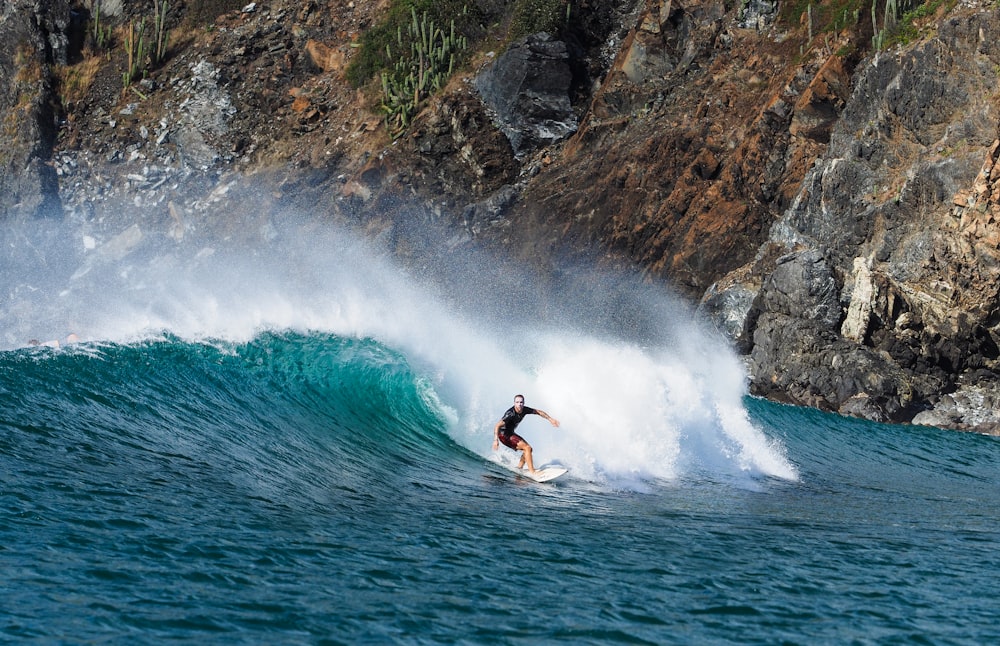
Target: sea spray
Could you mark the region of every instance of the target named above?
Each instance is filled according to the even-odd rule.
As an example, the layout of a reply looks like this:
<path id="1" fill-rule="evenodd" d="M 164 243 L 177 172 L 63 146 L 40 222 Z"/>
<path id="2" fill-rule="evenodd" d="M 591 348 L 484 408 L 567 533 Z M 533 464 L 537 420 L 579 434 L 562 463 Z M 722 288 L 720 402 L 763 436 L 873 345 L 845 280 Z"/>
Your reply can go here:
<path id="1" fill-rule="evenodd" d="M 738 364 L 730 360 L 723 345 L 716 353 L 695 359 L 670 348 L 646 348 L 624 341 L 610 342 L 564 334 L 547 336 L 532 355 L 537 368 L 531 382 L 534 391 L 527 401 L 559 417 L 564 427 L 552 431 L 544 422 L 525 430 L 539 457 L 555 456 L 581 476 L 620 485 L 632 485 L 647 479 L 675 479 L 694 469 L 735 475 L 770 476 L 793 479 L 797 476 L 778 443 L 766 436 L 748 420 L 742 405 L 743 391 L 734 385 L 742 383 Z"/>
<path id="2" fill-rule="evenodd" d="M 316 332 L 376 341 L 401 353 L 427 383 L 427 400 L 438 404 L 452 441 L 483 457 L 491 455 L 492 427 L 517 393 L 564 422 L 560 430 L 529 420 L 522 429 L 541 461 L 558 459 L 579 477 L 626 487 L 648 479 L 675 479 L 694 469 L 793 478 L 796 474 L 773 438 L 767 438 L 748 421 L 741 402 L 744 377 L 737 361 L 723 341 L 700 329 L 680 300 L 637 276 L 578 267 L 547 278 L 486 256 L 468 258 L 464 266 L 437 267 L 432 274 L 445 277 L 443 284 L 422 280 L 370 244 L 335 228 L 298 227 L 289 221 L 267 242 L 252 248 L 215 239 L 172 246 L 136 237 L 135 248 L 117 259 L 65 258 L 58 271 L 27 268 L 19 274 L 29 299 L 14 294 L 5 325 L 8 345 L 24 345 L 29 338 L 74 334 L 92 342 L 129 344 L 165 335 L 200 342 L 246 343 L 267 332 Z"/>

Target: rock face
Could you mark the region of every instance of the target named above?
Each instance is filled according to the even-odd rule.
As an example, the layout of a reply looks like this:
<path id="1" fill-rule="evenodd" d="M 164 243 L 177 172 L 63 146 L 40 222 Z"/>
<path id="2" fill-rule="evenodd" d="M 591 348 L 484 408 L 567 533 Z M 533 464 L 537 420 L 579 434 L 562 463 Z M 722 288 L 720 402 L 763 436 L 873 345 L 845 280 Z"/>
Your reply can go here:
<path id="1" fill-rule="evenodd" d="M 835 116 L 820 121 L 816 116 L 840 108 L 850 89 L 844 61 L 816 53 L 800 67 L 786 68 L 779 63 L 793 54 L 790 45 L 734 28 L 722 2 L 687 3 L 655 2 L 638 16 L 635 28 L 624 39 L 609 73 L 604 77 L 578 130 L 544 173 L 539 174 L 511 213 L 539 244 L 524 246 L 524 257 L 538 256 L 558 236 L 578 250 L 597 244 L 662 278 L 695 299 L 720 278 L 754 258 L 772 223 L 791 202 L 804 173 L 826 144 Z"/>
<path id="2" fill-rule="evenodd" d="M 764 282 L 750 312 L 754 320 L 750 358 L 756 389 L 780 399 L 824 409 L 835 409 L 884 422 L 899 416 L 902 407 L 911 404 L 909 393 L 900 392 L 901 371 L 879 353 L 842 337 L 839 333 L 842 313 L 838 285 L 830 265 L 817 249 L 806 249 L 778 258 L 772 272 Z M 798 353 L 794 361 L 789 360 L 791 351 Z M 859 398 L 865 403 L 859 408 Z"/>
<path id="3" fill-rule="evenodd" d="M 982 411 L 956 412 L 955 397 L 939 400 L 940 395 L 975 382 L 977 390 L 993 390 L 998 353 L 995 337 L 998 268 L 996 172 L 998 117 L 996 102 L 976 88 L 996 82 L 998 49 L 996 14 L 988 12 L 945 21 L 936 37 L 897 55 L 879 55 L 857 73 L 852 94 L 832 131 L 829 149 L 807 174 L 792 205 L 772 227 L 768 244 L 792 253 L 770 267 L 760 260 L 754 272 L 768 274 L 747 317 L 755 321 L 750 363 L 755 392 L 876 419 L 908 420 L 942 400 L 949 427 L 996 423 L 995 413 L 984 422 Z M 824 270 L 797 271 L 804 281 L 792 300 L 800 305 L 797 311 L 789 309 L 789 281 L 777 279 L 804 260 Z M 942 417 L 927 411 L 917 421 L 941 423 Z M 824 289 L 816 289 L 818 271 Z"/>
<path id="4" fill-rule="evenodd" d="M 50 100 L 53 85 L 51 71 L 51 63 L 67 63 L 67 33 L 70 22 L 70 13 L 67 3 L 7 2 L 0 10 L 0 43 L 4 44 L 0 67 L 0 86 L 6 90 L 0 94 L 0 114 L 3 118 L 3 142 L 0 169 L 0 194 L 7 197 L 0 201 L 0 218 L 56 217 L 61 215 L 56 174 L 48 164 L 55 141 L 55 119 Z"/>
<path id="5" fill-rule="evenodd" d="M 575 131 L 578 125 L 569 97 L 572 76 L 566 44 L 547 34 L 539 32 L 513 44 L 490 65 L 475 78 L 475 85 L 484 101 L 496 115 L 501 129 L 508 138 L 515 154 L 520 155 L 543 146 L 559 142 Z"/>
<path id="6" fill-rule="evenodd" d="M 776 2 L 752 2 L 737 10 L 723 0 L 574 2 L 560 35 L 536 34 L 463 73 L 423 106 L 403 138 L 389 140 L 368 91 L 351 88 L 342 76 L 362 32 L 376 21 L 382 3 L 234 3 L 206 29 L 191 29 L 177 13 L 168 19 L 178 36 L 166 62 L 129 90 L 121 88 L 121 51 L 111 52 L 78 97 L 60 100 L 80 63 L 81 23 L 66 0 L 18 0 L 0 5 L 0 84 L 13 90 L 0 96 L 4 162 L 0 172 L 0 220 L 14 222 L 45 216 L 74 222 L 86 232 L 83 252 L 95 263 L 124 258 L 156 240 L 181 241 L 193 235 L 239 235 L 266 240 L 281 212 L 305 213 L 359 229 L 404 259 L 423 266 L 420 259 L 479 247 L 500 248 L 519 261 L 552 268 L 567 256 L 638 268 L 697 302 L 746 358 L 752 393 L 876 420 L 907 421 L 990 432 L 1000 427 L 995 402 L 1000 401 L 1000 114 L 995 91 L 1000 60 L 1000 10 L 968 2 L 928 19 L 921 40 L 876 54 L 862 22 L 809 40 L 807 27 L 782 23 Z M 475 5 L 498 25 L 508 4 L 482 0 Z M 139 15 L 133 3 L 111 2 L 118 22 Z M 225 217 L 236 211 L 256 214 L 249 226 Z M 189 3 L 201 17 L 208 3 Z"/>

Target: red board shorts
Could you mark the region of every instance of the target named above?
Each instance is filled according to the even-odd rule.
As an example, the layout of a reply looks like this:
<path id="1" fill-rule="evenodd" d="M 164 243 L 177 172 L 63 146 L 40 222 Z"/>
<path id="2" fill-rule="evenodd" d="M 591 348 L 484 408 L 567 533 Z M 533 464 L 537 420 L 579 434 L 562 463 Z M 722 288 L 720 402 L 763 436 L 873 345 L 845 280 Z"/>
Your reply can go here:
<path id="1" fill-rule="evenodd" d="M 525 440 L 515 433 L 506 434 L 501 430 L 498 434 L 499 441 L 509 448 L 517 450 L 517 445 L 521 442 Z"/>

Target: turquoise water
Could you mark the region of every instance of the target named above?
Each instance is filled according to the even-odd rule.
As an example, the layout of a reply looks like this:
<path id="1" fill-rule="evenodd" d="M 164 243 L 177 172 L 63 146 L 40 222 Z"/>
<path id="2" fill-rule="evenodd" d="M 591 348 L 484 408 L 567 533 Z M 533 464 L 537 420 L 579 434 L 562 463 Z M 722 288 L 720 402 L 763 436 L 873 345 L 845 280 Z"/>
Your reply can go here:
<path id="1" fill-rule="evenodd" d="M 725 343 L 703 329 L 677 301 L 646 281 L 586 272 L 536 279 L 493 261 L 435 269 L 451 286 L 430 288 L 355 240 L 274 228 L 270 245 L 244 250 L 146 235 L 142 247 L 119 259 L 95 252 L 39 253 L 49 243 L 12 238 L 0 263 L 5 279 L 0 331 L 0 641 L 19 643 L 474 644 L 985 644 L 999 641 L 993 580 L 1000 571 L 1000 446 L 997 439 L 934 429 L 878 425 L 747 399 L 744 371 Z M 519 429 L 535 448 L 536 462 L 562 464 L 571 472 L 553 483 L 538 484 L 510 472 L 513 451 L 492 452 L 492 426 L 518 393 L 562 422 L 558 429 L 530 416 Z M 30 338 L 61 342 L 59 348 L 29 346 Z M 76 233 L 51 234 L 69 245 Z"/>
<path id="2" fill-rule="evenodd" d="M 439 376 L 426 374 L 406 353 L 373 340 L 326 333 L 263 333 L 245 342 L 193 342 L 167 336 L 128 344 L 88 343 L 63 349 L 23 348 L 0 352 L 0 501 L 0 555 L 3 638 L 16 642 L 381 643 L 991 643 L 1000 638 L 993 593 L 1000 566 L 1000 516 L 997 501 L 1000 444 L 993 438 L 930 429 L 876 425 L 744 398 L 748 421 L 794 470 L 779 477 L 752 467 L 731 469 L 682 428 L 674 465 L 668 476 L 600 468 L 604 446 L 577 460 L 571 450 L 557 456 L 572 472 L 544 486 L 519 477 L 491 461 L 489 428 L 467 434 Z M 586 445 L 586 433 L 567 415 L 559 431 L 530 417 L 521 428 L 531 441 L 554 437 Z M 490 402 L 497 416 L 510 403 Z"/>

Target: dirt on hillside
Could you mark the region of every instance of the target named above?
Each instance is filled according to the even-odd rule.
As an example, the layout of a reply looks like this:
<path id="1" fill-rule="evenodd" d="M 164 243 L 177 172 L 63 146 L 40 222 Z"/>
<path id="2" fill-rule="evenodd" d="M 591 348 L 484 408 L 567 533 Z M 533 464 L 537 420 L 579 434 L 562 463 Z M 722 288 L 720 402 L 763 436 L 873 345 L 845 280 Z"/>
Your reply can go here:
<path id="1" fill-rule="evenodd" d="M 142 128 L 155 129 L 163 119 L 177 118 L 171 111 L 191 98 L 180 93 L 195 67 L 206 62 L 217 70 L 214 81 L 223 91 L 225 102 L 211 107 L 230 113 L 210 144 L 220 153 L 218 162 L 245 171 L 286 164 L 298 167 L 328 165 L 331 159 L 360 160 L 390 142 L 378 113 L 378 97 L 372 89 L 354 89 L 344 78 L 345 69 L 363 31 L 376 21 L 388 2 L 292 2 L 248 3 L 243 9 L 219 15 L 205 25 L 192 25 L 183 13 L 183 4 L 173 11 L 167 58 L 161 66 L 150 68 L 144 77 L 123 88 L 122 71 L 127 65 L 121 46 L 104 53 L 85 52 L 75 65 L 85 65 L 84 57 L 102 59 L 83 95 L 67 106 L 59 149 L 114 154 L 136 144 Z M 124 39 L 124 27 L 117 28 L 115 39 Z M 140 16 L 124 16 L 122 24 Z"/>

